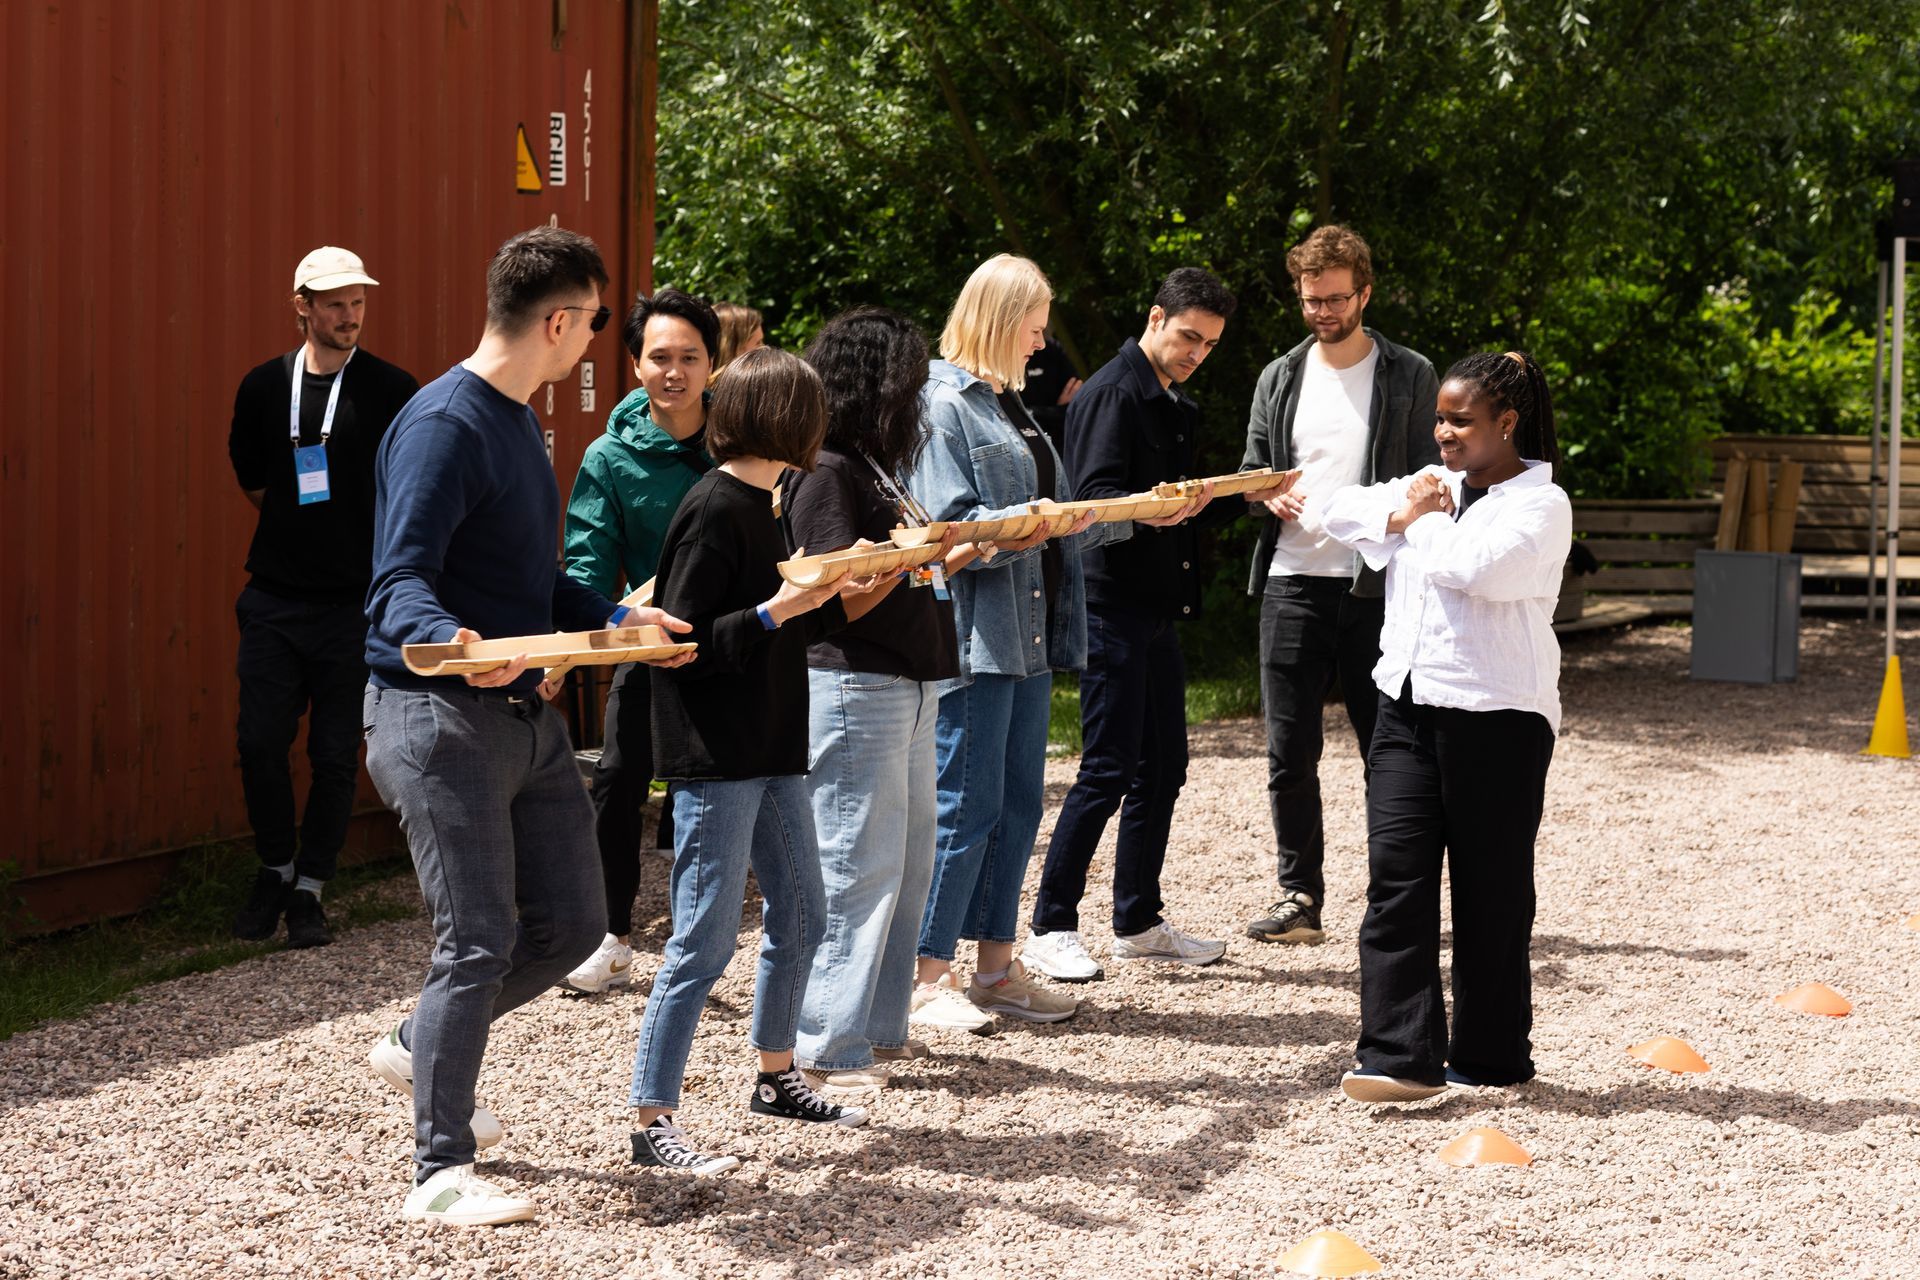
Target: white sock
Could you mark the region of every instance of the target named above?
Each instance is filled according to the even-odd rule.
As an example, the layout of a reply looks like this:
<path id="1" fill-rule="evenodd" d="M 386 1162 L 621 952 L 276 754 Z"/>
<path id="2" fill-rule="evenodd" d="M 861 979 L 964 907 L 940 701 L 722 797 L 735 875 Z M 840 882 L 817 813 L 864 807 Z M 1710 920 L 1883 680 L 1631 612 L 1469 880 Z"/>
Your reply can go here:
<path id="1" fill-rule="evenodd" d="M 991 987 L 1008 977 L 1009 969 L 1003 969 L 995 972 L 975 971 L 974 982 L 983 987 Z"/>
<path id="2" fill-rule="evenodd" d="M 295 879 L 295 864 L 292 860 L 283 865 L 273 866 L 267 868 L 278 874 L 283 884 L 291 884 Z"/>
<path id="3" fill-rule="evenodd" d="M 321 896 L 325 882 L 309 876 L 300 876 L 295 886 L 296 891 L 308 892 L 314 895 L 317 901 Z"/>

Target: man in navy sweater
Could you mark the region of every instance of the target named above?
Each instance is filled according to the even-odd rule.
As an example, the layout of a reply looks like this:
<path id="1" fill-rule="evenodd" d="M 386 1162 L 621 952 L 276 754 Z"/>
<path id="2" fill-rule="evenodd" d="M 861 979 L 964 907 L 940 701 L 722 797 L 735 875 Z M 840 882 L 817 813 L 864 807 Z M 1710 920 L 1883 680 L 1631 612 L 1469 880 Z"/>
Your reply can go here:
<path id="1" fill-rule="evenodd" d="M 559 496 L 530 399 L 543 384 L 567 378 L 611 313 L 599 300 L 609 278 L 593 241 L 556 227 L 540 227 L 507 240 L 489 264 L 487 326 L 477 351 L 420 391 L 393 422 L 377 460 L 364 719 L 369 771 L 384 801 L 400 815 L 436 934 L 432 964 L 413 1016 L 380 1040 L 368 1055 L 375 1072 L 415 1100 L 416 1180 L 402 1210 L 406 1218 L 477 1226 L 531 1218 L 536 1206 L 474 1176 L 475 1150 L 504 1136 L 496 1119 L 474 1105 L 474 1091 L 492 1020 L 538 995 L 595 950 L 606 914 L 590 803 L 576 771 L 566 724 L 535 692 L 541 675 L 521 657 L 495 671 L 464 677 L 419 677 L 405 669 L 401 646 L 649 623 L 684 632 L 688 626 L 656 610 L 620 608 L 558 568 Z"/>

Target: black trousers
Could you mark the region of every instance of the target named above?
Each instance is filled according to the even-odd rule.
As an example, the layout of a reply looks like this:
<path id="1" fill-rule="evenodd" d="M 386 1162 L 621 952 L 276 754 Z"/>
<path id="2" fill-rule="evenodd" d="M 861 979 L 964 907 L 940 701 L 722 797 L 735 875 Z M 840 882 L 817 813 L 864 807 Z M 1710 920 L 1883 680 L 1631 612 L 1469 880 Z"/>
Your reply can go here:
<path id="1" fill-rule="evenodd" d="M 1090 864 L 1108 821 L 1120 811 L 1113 889 L 1113 930 L 1122 936 L 1143 932 L 1161 922 L 1160 878 L 1174 809 L 1188 771 L 1184 661 L 1173 621 L 1118 609 L 1088 607 L 1088 663 L 1080 682 L 1083 748 L 1079 772 L 1065 799 L 1050 841 L 1033 918 L 1035 932 L 1075 931 Z"/>
<path id="2" fill-rule="evenodd" d="M 633 908 L 639 887 L 644 815 L 654 766 L 651 736 L 651 686 L 648 668 L 630 662 L 616 668 L 605 709 L 603 750 L 590 781 L 596 833 L 607 903 L 608 933 L 623 937 L 631 934 Z M 670 806 L 661 805 L 657 847 L 672 847 Z"/>
<path id="3" fill-rule="evenodd" d="M 1364 763 L 1374 729 L 1376 698 L 1371 673 L 1378 660 L 1384 600 L 1353 597 L 1348 578 L 1293 576 L 1270 578 L 1262 601 L 1260 631 L 1262 699 L 1267 731 L 1270 811 L 1276 840 L 1278 881 L 1283 893 L 1306 892 L 1317 905 L 1325 902 L 1323 814 L 1318 770 L 1323 748 L 1322 714 L 1327 695 L 1337 676 Z"/>
<path id="4" fill-rule="evenodd" d="M 1365 1069 L 1440 1084 L 1446 1064 L 1486 1084 L 1513 1084 L 1532 1078 L 1530 945 L 1535 903 L 1532 860 L 1555 737 L 1544 716 L 1519 710 L 1472 711 L 1416 705 L 1405 688 L 1398 700 L 1381 696 L 1370 758 L 1368 805 L 1371 879 L 1359 943 L 1362 987 L 1362 1026 L 1356 1058 Z M 1442 855 L 1451 883 L 1453 921 L 1452 1034 L 1449 1038 L 1439 967 Z"/>
<path id="5" fill-rule="evenodd" d="M 367 623 L 361 603 L 313 603 L 273 595 L 249 584 L 234 606 L 240 633 L 236 669 L 239 685 L 238 750 L 245 803 L 262 865 L 279 867 L 294 862 L 297 874 L 325 882 L 334 874 L 353 808 L 362 734 L 361 702 L 368 675 L 364 657 Z M 307 753 L 312 777 L 305 811 L 296 828 L 296 804 L 289 755 L 303 715 L 308 717 Z"/>

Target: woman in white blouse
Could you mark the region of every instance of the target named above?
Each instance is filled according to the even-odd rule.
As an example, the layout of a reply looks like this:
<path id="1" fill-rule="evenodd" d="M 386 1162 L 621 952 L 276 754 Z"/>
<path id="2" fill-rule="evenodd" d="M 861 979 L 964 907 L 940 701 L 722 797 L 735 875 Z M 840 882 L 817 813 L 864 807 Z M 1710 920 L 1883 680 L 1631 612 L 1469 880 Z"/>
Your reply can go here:
<path id="1" fill-rule="evenodd" d="M 1550 625 L 1571 540 L 1571 502 L 1550 477 L 1557 457 L 1551 400 L 1539 365 L 1523 352 L 1472 355 L 1450 369 L 1439 390 L 1434 432 L 1443 464 L 1387 483 L 1339 490 L 1310 516 L 1386 575 L 1386 616 L 1375 680 L 1382 699 L 1370 752 L 1368 908 L 1361 928 L 1362 1020 L 1356 1067 L 1341 1080 L 1346 1096 L 1369 1103 L 1418 1101 L 1454 1085 L 1506 1086 L 1532 1078 L 1529 950 L 1534 912 L 1533 857 L 1549 763 L 1559 722 L 1559 649 Z M 1453 911 L 1452 1026 L 1449 1036 L 1439 963 L 1442 858 L 1449 864 Z"/>

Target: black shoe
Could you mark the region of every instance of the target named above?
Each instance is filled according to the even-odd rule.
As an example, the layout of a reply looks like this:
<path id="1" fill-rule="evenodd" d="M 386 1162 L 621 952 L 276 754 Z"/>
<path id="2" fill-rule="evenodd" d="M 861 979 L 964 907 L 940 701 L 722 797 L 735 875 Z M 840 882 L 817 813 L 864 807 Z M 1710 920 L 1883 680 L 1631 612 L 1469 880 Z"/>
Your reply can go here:
<path id="1" fill-rule="evenodd" d="M 277 870 L 261 866 L 248 898 L 235 917 L 232 928 L 235 937 L 246 940 L 259 941 L 271 938 L 277 930 L 282 912 L 286 909 L 290 887 Z"/>
<path id="2" fill-rule="evenodd" d="M 809 1122 L 830 1123 L 850 1127 L 866 1124 L 867 1115 L 864 1109 L 837 1105 L 816 1094 L 807 1084 L 799 1070 L 791 1068 L 779 1073 L 762 1072 L 758 1074 L 749 1110 L 756 1114 Z"/>
<path id="3" fill-rule="evenodd" d="M 289 949 L 301 949 L 329 945 L 333 940 L 319 897 L 310 891 L 296 890 L 287 896 L 286 918 Z"/>
<path id="4" fill-rule="evenodd" d="M 732 1155 L 707 1156 L 694 1151 L 686 1144 L 683 1132 L 666 1116 L 660 1116 L 644 1129 L 631 1134 L 633 1152 L 632 1163 L 704 1177 L 734 1169 L 740 1164 L 738 1158 Z"/>
<path id="5" fill-rule="evenodd" d="M 1532 1073 L 1520 1080 L 1497 1080 L 1470 1076 L 1457 1070 L 1449 1065 L 1445 1070 L 1445 1080 L 1450 1086 L 1479 1089 L 1513 1088 L 1526 1083 L 1533 1079 Z"/>
<path id="6" fill-rule="evenodd" d="M 1270 942 L 1317 944 L 1324 940 L 1319 907 L 1309 894 L 1295 891 L 1275 903 L 1266 916 L 1249 923 L 1246 929 L 1247 936 Z"/>

